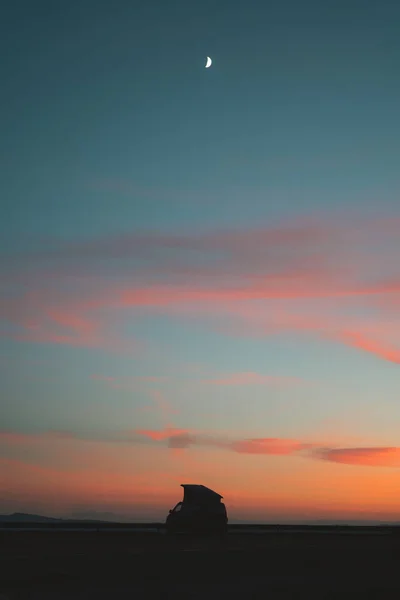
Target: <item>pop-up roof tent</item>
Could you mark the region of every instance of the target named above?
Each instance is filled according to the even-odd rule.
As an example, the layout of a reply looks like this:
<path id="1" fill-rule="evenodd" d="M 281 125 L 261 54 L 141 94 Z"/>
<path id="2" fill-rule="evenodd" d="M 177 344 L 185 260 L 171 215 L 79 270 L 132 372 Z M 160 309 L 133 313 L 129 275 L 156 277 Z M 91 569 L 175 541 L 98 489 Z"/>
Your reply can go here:
<path id="1" fill-rule="evenodd" d="M 219 503 L 223 497 L 219 494 L 207 487 L 202 485 L 188 484 L 180 484 L 184 489 L 184 495 L 183 502 L 193 504 L 202 504 Z"/>

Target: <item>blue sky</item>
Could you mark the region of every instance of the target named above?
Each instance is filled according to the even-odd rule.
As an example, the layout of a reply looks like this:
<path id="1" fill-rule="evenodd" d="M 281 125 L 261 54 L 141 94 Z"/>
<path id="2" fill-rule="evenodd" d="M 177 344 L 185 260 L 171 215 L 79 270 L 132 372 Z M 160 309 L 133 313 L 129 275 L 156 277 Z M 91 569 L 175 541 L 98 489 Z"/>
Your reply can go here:
<path id="1" fill-rule="evenodd" d="M 364 511 L 391 513 L 392 491 L 375 498 L 376 486 L 392 480 L 397 490 L 400 455 L 397 437 L 400 351 L 399 292 L 400 78 L 399 6 L 392 2 L 287 2 L 117 2 L 72 2 L 62 8 L 45 1 L 7 3 L 0 26 L 2 95 L 0 154 L 4 173 L 0 183 L 2 214 L 0 225 L 0 360 L 2 396 L 0 454 L 8 489 L 2 507 L 67 514 L 76 504 L 88 510 L 106 510 L 96 498 L 96 472 L 112 497 L 107 509 L 134 519 L 151 497 L 154 515 L 166 508 L 183 477 L 224 488 L 241 514 L 266 519 L 278 513 L 267 487 L 260 488 L 260 468 L 269 472 L 278 489 L 277 461 L 285 460 L 287 479 L 281 490 L 287 512 L 278 518 L 299 518 L 307 512 L 335 517 L 356 514 L 353 483 L 340 485 L 328 472 L 332 465 L 367 487 Z M 331 481 L 323 501 L 301 496 L 294 484 L 304 475 L 316 484 L 321 475 Z M 283 449 L 275 440 L 290 440 L 326 449 L 299 459 L 292 444 Z M 81 454 L 94 482 L 86 490 L 76 469 L 75 453 Z M 32 467 L 42 479 L 43 494 L 24 484 Z M 161 489 L 153 488 L 153 464 L 164 464 Z M 136 484 L 113 478 L 115 465 Z M 336 514 L 328 512 L 333 497 L 341 505 Z M 57 481 L 57 494 L 46 493 L 50 481 Z M 207 55 L 214 59 L 211 69 L 204 68 Z M 65 496 L 67 472 L 72 492 Z M 46 454 L 60 459 L 48 465 Z"/>

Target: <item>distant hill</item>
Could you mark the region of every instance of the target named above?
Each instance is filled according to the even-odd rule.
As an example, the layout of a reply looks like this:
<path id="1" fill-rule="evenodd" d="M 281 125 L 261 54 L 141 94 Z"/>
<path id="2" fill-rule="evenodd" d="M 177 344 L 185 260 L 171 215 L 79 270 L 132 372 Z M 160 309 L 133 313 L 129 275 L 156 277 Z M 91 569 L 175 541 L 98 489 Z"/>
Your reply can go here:
<path id="1" fill-rule="evenodd" d="M 28 523 L 71 523 L 75 522 L 100 523 L 107 522 L 105 521 L 90 519 L 65 519 L 25 513 L 14 513 L 10 515 L 0 515 L 0 522 L 7 523 L 19 523 L 23 522 Z"/>
<path id="2" fill-rule="evenodd" d="M 32 524 L 51 524 L 63 526 L 64 528 L 74 524 L 102 524 L 110 526 L 116 525 L 121 526 L 155 525 L 154 521 L 142 523 L 139 521 L 127 522 L 126 520 L 116 521 L 112 519 L 104 519 L 84 518 L 84 514 L 71 518 L 59 518 L 33 514 L 17 512 L 9 515 L 0 515 L 0 523 L 21 524 L 21 523 Z M 244 528 L 248 527 L 253 528 L 275 528 L 280 527 L 284 528 L 297 527 L 318 527 L 325 526 L 330 527 L 347 526 L 351 527 L 380 526 L 390 526 L 398 527 L 400 522 L 369 521 L 365 520 L 317 520 L 301 521 L 286 523 L 270 523 L 229 519 L 229 525 L 233 528 Z M 109 513 L 111 517 L 116 515 Z"/>
<path id="3" fill-rule="evenodd" d="M 32 514 L 22 513 L 14 513 L 10 515 L 0 515 L 0 522 L 36 522 L 34 523 L 43 522 L 58 522 L 64 520 L 62 519 L 49 517 Z"/>

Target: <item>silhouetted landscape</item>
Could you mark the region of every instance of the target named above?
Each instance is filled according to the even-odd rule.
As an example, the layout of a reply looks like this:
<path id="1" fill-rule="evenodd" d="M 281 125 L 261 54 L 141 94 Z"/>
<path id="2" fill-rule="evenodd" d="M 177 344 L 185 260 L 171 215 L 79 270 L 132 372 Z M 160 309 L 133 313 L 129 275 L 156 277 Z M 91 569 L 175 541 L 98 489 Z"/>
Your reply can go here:
<path id="1" fill-rule="evenodd" d="M 136 521 L 127 521 L 92 519 L 52 517 L 27 513 L 16 512 L 8 515 L 0 515 L 0 527 L 8 526 L 13 527 L 23 527 L 26 525 L 33 527 L 43 528 L 47 526 L 56 526 L 68 528 L 74 526 L 83 526 L 93 524 L 104 527 L 137 528 L 155 528 L 162 529 L 166 526 L 164 522 L 146 521 L 148 522 Z M 378 528 L 382 527 L 387 528 L 395 528 L 400 526 L 400 522 L 375 521 L 367 520 L 325 520 L 321 519 L 304 521 L 295 521 L 291 523 L 262 523 L 251 521 L 237 521 L 234 519 L 229 519 L 229 529 L 241 529 L 241 528 L 282 530 L 296 528 L 335 528 L 339 527 L 346 528 Z"/>
<path id="2" fill-rule="evenodd" d="M 54 531 L 50 528 L 40 531 L 4 530 L 0 532 L 1 558 L 0 592 L 11 600 L 105 599 L 110 597 L 147 599 L 166 598 L 181 600 L 188 598 L 252 598 L 267 597 L 283 599 L 296 597 L 349 599 L 364 598 L 394 599 L 399 597 L 398 559 L 400 544 L 395 528 L 329 528 L 330 534 L 320 528 L 296 528 L 288 526 L 273 530 L 266 528 L 259 535 L 246 531 L 237 535 L 231 528 L 225 539 L 187 536 L 169 537 L 165 535 L 130 531 L 125 527 L 125 532 L 102 528 L 92 531 Z"/>
<path id="3" fill-rule="evenodd" d="M 17 512 L 9 515 L 0 515 L 0 523 L 12 523 L 24 525 L 24 523 L 41 525 L 50 524 L 63 524 L 67 525 L 81 523 L 93 523 L 114 525 L 143 527 L 147 526 L 152 527 L 163 527 L 165 523 L 156 521 L 114 521 L 102 519 L 80 519 L 60 517 L 46 517 L 48 516 Z M 316 527 L 320 526 L 329 527 L 396 527 L 400 525 L 400 521 L 376 521 L 357 519 L 359 520 L 337 520 L 319 519 L 304 521 L 297 521 L 282 523 L 270 523 L 250 521 L 240 521 L 233 519 L 229 519 L 230 526 L 237 527 L 259 527 L 263 528 L 268 527 Z"/>

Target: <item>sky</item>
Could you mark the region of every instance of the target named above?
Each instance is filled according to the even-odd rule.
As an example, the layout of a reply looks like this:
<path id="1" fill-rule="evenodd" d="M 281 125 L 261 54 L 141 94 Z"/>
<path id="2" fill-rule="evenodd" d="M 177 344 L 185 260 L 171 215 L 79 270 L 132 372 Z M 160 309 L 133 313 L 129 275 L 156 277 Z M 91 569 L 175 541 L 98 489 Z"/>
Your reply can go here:
<path id="1" fill-rule="evenodd" d="M 0 119 L 0 399 L 0 512 L 24 511 L 55 516 L 105 516 L 115 520 L 161 520 L 182 496 L 181 483 L 202 483 L 223 495 L 231 521 L 287 522 L 319 520 L 400 520 L 400 319 L 400 116 L 400 4 L 387 0 L 186 1 L 118 2 L 84 0 L 64 2 L 5 2 L 0 20 L 1 76 Z M 205 70 L 207 55 L 214 63 Z"/>

